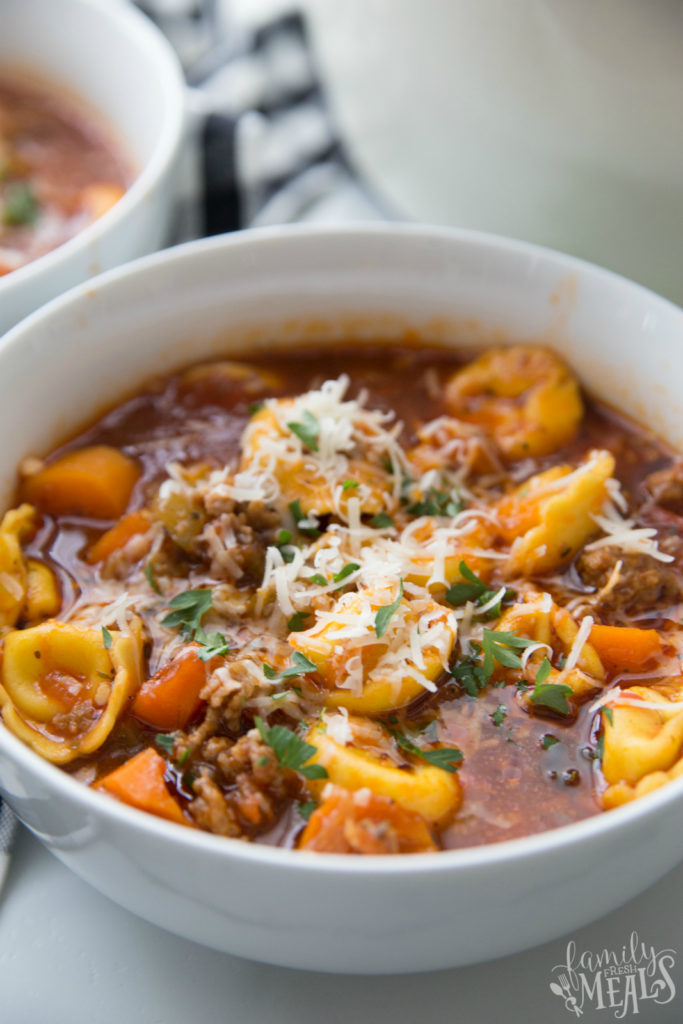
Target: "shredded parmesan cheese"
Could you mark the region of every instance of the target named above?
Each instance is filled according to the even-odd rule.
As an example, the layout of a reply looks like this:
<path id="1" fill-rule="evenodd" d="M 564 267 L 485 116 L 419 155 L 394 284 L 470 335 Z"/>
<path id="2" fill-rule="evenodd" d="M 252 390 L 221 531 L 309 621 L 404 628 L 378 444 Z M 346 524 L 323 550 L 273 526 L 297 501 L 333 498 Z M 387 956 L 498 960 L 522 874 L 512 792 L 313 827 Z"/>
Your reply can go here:
<path id="1" fill-rule="evenodd" d="M 634 519 L 622 517 L 616 506 L 609 500 L 604 505 L 601 514 L 594 514 L 593 519 L 606 536 L 586 544 L 586 550 L 595 550 L 602 547 L 615 546 L 628 553 L 644 554 L 664 563 L 674 561 L 673 557 L 660 551 L 656 543 L 657 530 L 650 527 L 636 527 Z"/>

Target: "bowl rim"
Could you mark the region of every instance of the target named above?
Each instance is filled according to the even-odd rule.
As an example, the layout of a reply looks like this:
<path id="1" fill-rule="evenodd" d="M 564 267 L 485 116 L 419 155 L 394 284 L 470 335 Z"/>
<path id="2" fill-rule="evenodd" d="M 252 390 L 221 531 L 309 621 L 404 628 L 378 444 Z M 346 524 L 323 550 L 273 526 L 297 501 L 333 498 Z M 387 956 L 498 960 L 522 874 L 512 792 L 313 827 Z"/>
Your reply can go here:
<path id="1" fill-rule="evenodd" d="M 0 756 L 8 757 L 62 799 L 75 803 L 112 826 L 121 825 L 150 839 L 175 842 L 186 851 L 293 871 L 313 871 L 326 875 L 411 876 L 416 874 L 484 868 L 554 852 L 558 848 L 598 840 L 614 829 L 644 827 L 664 809 L 683 798 L 683 776 L 640 798 L 608 812 L 599 811 L 587 818 L 530 835 L 476 846 L 402 856 L 380 855 L 364 858 L 269 846 L 216 835 L 176 825 L 98 793 L 45 760 L 14 736 L 0 721 Z M 283 243 L 296 238 L 315 240 L 325 239 L 327 243 L 352 238 L 362 245 L 364 238 L 403 238 L 409 246 L 414 241 L 441 241 L 466 249 L 476 249 L 544 261 L 561 273 L 579 269 L 597 280 L 628 290 L 680 319 L 683 337 L 683 309 L 649 289 L 604 268 L 548 248 L 494 234 L 467 229 L 413 224 L 360 222 L 333 226 L 316 224 L 279 225 L 195 240 L 140 258 L 106 272 L 67 291 L 24 318 L 0 339 L 0 362 L 5 348 L 23 343 L 23 336 L 68 307 L 76 307 L 99 290 L 211 252 Z"/>
<path id="2" fill-rule="evenodd" d="M 89 8 L 111 24 L 115 24 L 144 54 L 149 70 L 159 78 L 162 84 L 165 103 L 163 120 L 157 124 L 157 139 L 150 157 L 137 172 L 132 182 L 111 209 L 55 248 L 7 274 L 0 277 L 0 299 L 13 288 L 19 289 L 24 284 L 28 285 L 42 274 L 48 274 L 54 266 L 85 250 L 127 217 L 131 211 L 147 198 L 173 162 L 183 134 L 186 118 L 186 90 L 182 69 L 176 53 L 156 25 L 132 4 L 99 0 L 66 0 L 73 7 Z M 106 116 L 85 96 L 85 99 L 95 119 Z M 124 134 L 119 143 L 125 148 L 127 140 Z M 76 90 L 76 99 L 82 98 Z M 53 81 L 51 75 L 47 82 Z"/>

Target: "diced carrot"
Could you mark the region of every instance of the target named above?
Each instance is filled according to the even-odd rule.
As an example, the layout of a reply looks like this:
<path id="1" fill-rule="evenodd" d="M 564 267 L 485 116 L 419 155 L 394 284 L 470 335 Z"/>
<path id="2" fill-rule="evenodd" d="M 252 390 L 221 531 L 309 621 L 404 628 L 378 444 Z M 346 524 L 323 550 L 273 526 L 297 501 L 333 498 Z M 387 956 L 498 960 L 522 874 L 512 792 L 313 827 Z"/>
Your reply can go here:
<path id="1" fill-rule="evenodd" d="M 94 787 L 105 791 L 119 800 L 132 806 L 162 818 L 182 824 L 188 824 L 177 801 L 169 793 L 164 780 L 166 761 L 150 747 L 140 752 L 97 782 Z"/>
<path id="2" fill-rule="evenodd" d="M 388 854 L 427 852 L 437 849 L 425 819 L 415 812 L 402 807 L 388 797 L 364 791 L 352 793 L 342 788 L 337 788 L 313 813 L 299 841 L 299 848 L 329 853 Z"/>
<path id="3" fill-rule="evenodd" d="M 89 550 L 86 556 L 86 561 L 90 564 L 97 564 L 106 560 L 117 550 L 125 546 L 133 536 L 145 533 L 150 526 L 151 518 L 149 511 L 144 508 L 124 515 L 115 526 L 103 533 Z"/>
<path id="4" fill-rule="evenodd" d="M 173 660 L 142 685 L 132 705 L 133 714 L 147 724 L 162 730 L 171 730 L 184 728 L 201 706 L 202 702 L 199 695 L 206 681 L 206 665 L 193 651 Z"/>
<path id="5" fill-rule="evenodd" d="M 657 656 L 661 650 L 661 639 L 656 630 L 631 627 L 619 627 L 595 624 L 592 628 L 589 639 L 590 643 L 594 648 L 606 669 L 630 671 L 640 669 L 652 658 Z"/>
<path id="6" fill-rule="evenodd" d="M 140 474 L 139 468 L 134 461 L 115 448 L 101 445 L 84 448 L 63 456 L 48 466 L 25 479 L 22 486 L 22 494 L 25 500 L 54 515 L 81 515 L 105 519 L 118 518 L 125 512 L 134 485 Z"/>

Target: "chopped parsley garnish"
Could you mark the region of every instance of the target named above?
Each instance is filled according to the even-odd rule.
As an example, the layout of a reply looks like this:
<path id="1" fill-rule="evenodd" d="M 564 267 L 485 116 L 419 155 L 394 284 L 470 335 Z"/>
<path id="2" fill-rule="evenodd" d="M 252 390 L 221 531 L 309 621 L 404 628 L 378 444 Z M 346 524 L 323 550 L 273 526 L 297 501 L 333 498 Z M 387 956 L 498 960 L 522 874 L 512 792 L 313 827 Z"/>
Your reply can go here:
<path id="1" fill-rule="evenodd" d="M 451 669 L 452 675 L 470 697 L 476 697 L 480 691 L 484 689 L 489 679 L 485 676 L 483 666 L 473 658 L 470 657 L 465 659 Z"/>
<path id="2" fill-rule="evenodd" d="M 110 632 L 106 627 L 102 626 L 102 636 L 105 649 L 108 650 L 111 648 L 113 640 L 112 636 Z"/>
<path id="3" fill-rule="evenodd" d="M 183 752 L 177 762 L 178 766 L 185 764 L 189 757 L 191 752 L 191 749 L 188 745 Z"/>
<path id="4" fill-rule="evenodd" d="M 268 728 L 260 717 L 256 716 L 254 721 L 263 742 L 272 749 L 280 765 L 298 772 L 309 780 L 327 778 L 327 771 L 322 765 L 316 764 L 310 765 L 306 764 L 317 752 L 317 748 L 301 739 L 296 733 L 284 726 L 278 725 Z"/>
<path id="5" fill-rule="evenodd" d="M 314 800 L 301 803 L 298 807 L 298 811 L 302 818 L 307 821 L 316 808 L 317 806 Z"/>
<path id="6" fill-rule="evenodd" d="M 319 451 L 317 439 L 320 431 L 320 425 L 316 417 L 310 411 L 305 410 L 302 415 L 302 420 L 298 422 L 296 421 L 288 422 L 287 426 L 301 441 L 310 451 L 315 452 Z"/>
<path id="7" fill-rule="evenodd" d="M 292 535 L 290 531 L 285 529 L 280 529 L 278 536 L 278 545 L 282 545 L 289 544 L 292 539 Z"/>
<path id="8" fill-rule="evenodd" d="M 37 219 L 39 212 L 39 205 L 34 192 L 30 185 L 24 182 L 15 182 L 6 187 L 2 210 L 2 218 L 5 225 L 10 226 L 23 226 L 33 224 Z"/>
<path id="9" fill-rule="evenodd" d="M 185 641 L 195 641 L 201 646 L 196 655 L 205 662 L 215 657 L 227 655 L 231 648 L 224 635 L 219 632 L 206 633 L 201 624 L 201 620 L 212 605 L 212 593 L 209 588 L 186 591 L 177 595 L 169 602 L 168 607 L 173 610 L 161 620 L 161 625 L 170 628 L 178 628 Z"/>
<path id="10" fill-rule="evenodd" d="M 522 668 L 521 657 L 514 651 L 522 650 L 536 642 L 511 632 L 489 630 L 484 628 L 481 645 L 475 642 L 471 644 L 476 656 L 483 653 L 483 659 L 480 663 L 475 656 L 469 656 L 451 668 L 451 674 L 470 697 L 475 697 L 489 683 L 497 662 L 505 667 L 514 668 Z"/>
<path id="11" fill-rule="evenodd" d="M 315 574 L 307 578 L 309 582 L 316 585 L 323 586 L 327 586 L 328 582 L 327 578 L 321 574 Z"/>
<path id="12" fill-rule="evenodd" d="M 261 400 L 250 403 L 247 408 L 248 414 L 252 416 L 264 408 L 265 404 L 264 400 Z"/>
<path id="13" fill-rule="evenodd" d="M 493 722 L 494 725 L 498 727 L 502 725 L 507 715 L 507 709 L 504 704 L 500 703 L 494 712 L 489 716 Z"/>
<path id="14" fill-rule="evenodd" d="M 613 709 L 605 705 L 602 707 L 602 711 L 605 717 L 611 726 L 613 726 Z"/>
<path id="15" fill-rule="evenodd" d="M 360 569 L 360 564 L 351 562 L 346 564 L 339 572 L 333 575 L 333 583 L 340 583 L 357 570 Z"/>
<path id="16" fill-rule="evenodd" d="M 305 620 L 310 617 L 310 613 L 301 611 L 294 613 L 287 622 L 287 626 L 290 632 L 297 632 L 302 631 L 306 628 L 304 624 Z"/>
<path id="17" fill-rule="evenodd" d="M 533 704 L 542 706 L 563 715 L 569 714 L 572 710 L 566 698 L 572 695 L 573 692 L 571 687 L 564 684 L 550 684 L 537 682 L 532 693 L 530 695 L 530 699 Z"/>
<path id="18" fill-rule="evenodd" d="M 160 588 L 155 576 L 152 564 L 148 562 L 144 570 L 144 574 L 150 586 L 158 595 L 162 594 L 161 588 Z"/>
<path id="19" fill-rule="evenodd" d="M 320 536 L 320 532 L 316 526 L 308 525 L 308 519 L 301 508 L 300 499 L 297 499 L 289 503 L 289 509 L 294 521 L 296 528 L 303 534 L 312 538 L 316 538 Z"/>
<path id="20" fill-rule="evenodd" d="M 172 735 L 160 733 L 155 735 L 155 741 L 156 745 L 163 749 L 168 755 L 172 755 L 174 747 L 174 739 Z"/>
<path id="21" fill-rule="evenodd" d="M 554 736 L 551 734 L 547 733 L 542 736 L 541 743 L 542 747 L 546 750 L 561 742 Z"/>
<path id="22" fill-rule="evenodd" d="M 394 525 L 394 521 L 392 517 L 385 513 L 379 513 L 370 520 L 370 525 L 378 529 L 393 527 Z"/>
<path id="23" fill-rule="evenodd" d="M 602 760 L 604 756 L 604 733 L 599 736 L 596 748 L 596 755 L 597 759 Z"/>
<path id="24" fill-rule="evenodd" d="M 294 693 L 301 697 L 301 690 L 295 687 L 287 689 L 269 695 L 271 700 L 276 701 L 282 700 Z"/>
<path id="25" fill-rule="evenodd" d="M 392 617 L 399 608 L 403 597 L 403 579 L 401 578 L 399 582 L 399 592 L 395 601 L 385 606 L 380 607 L 377 612 L 375 618 L 375 632 L 378 639 L 385 634 Z"/>
<path id="26" fill-rule="evenodd" d="M 342 482 L 342 491 L 346 492 L 346 491 L 357 488 L 360 486 L 358 481 L 350 479 L 348 479 Z"/>
<path id="27" fill-rule="evenodd" d="M 485 675 L 489 680 L 494 670 L 494 660 L 505 667 L 514 668 L 521 668 L 522 664 L 520 656 L 516 654 L 514 650 L 521 650 L 537 642 L 528 638 L 519 636 L 511 632 L 489 630 L 484 628 L 482 640 L 483 660 L 482 666 Z"/>
<path id="28" fill-rule="evenodd" d="M 442 516 L 452 517 L 462 510 L 462 503 L 450 493 L 440 491 L 434 488 L 429 488 L 422 499 L 410 505 L 407 510 L 410 515 L 419 516 Z"/>
<path id="29" fill-rule="evenodd" d="M 454 583 L 446 592 L 445 597 L 447 602 L 455 607 L 471 601 L 479 605 L 483 605 L 495 597 L 498 591 L 489 588 L 467 565 L 462 559 L 459 565 L 459 572 L 468 582 Z M 513 590 L 506 590 L 499 601 L 488 612 L 491 618 L 499 617 L 501 613 L 501 605 L 514 599 L 516 595 Z"/>
<path id="30" fill-rule="evenodd" d="M 534 690 L 530 695 L 530 699 L 533 704 L 542 706 L 563 715 L 569 714 L 572 710 L 566 698 L 574 693 L 570 686 L 559 683 L 545 683 L 553 669 L 549 660 L 546 656 L 541 663 L 536 673 Z"/>
<path id="31" fill-rule="evenodd" d="M 170 628 L 178 628 L 185 640 L 194 639 L 196 633 L 201 627 L 202 616 L 212 607 L 212 593 L 210 589 L 192 589 L 179 594 L 172 598 L 167 607 L 173 610 L 161 620 L 161 625 Z"/>
<path id="32" fill-rule="evenodd" d="M 446 771 L 456 773 L 463 756 L 461 751 L 457 748 L 440 747 L 430 750 L 426 750 L 419 747 L 403 734 L 395 730 L 389 730 L 399 746 L 412 755 Z"/>
<path id="33" fill-rule="evenodd" d="M 551 672 L 552 668 L 549 658 L 545 657 L 540 664 L 536 674 L 535 681 L 537 685 L 545 683 Z"/>
<path id="34" fill-rule="evenodd" d="M 316 671 L 316 665 L 307 658 L 300 651 L 294 651 L 292 655 L 292 665 L 279 673 L 271 666 L 267 664 L 263 664 L 263 671 L 266 678 L 272 681 L 281 681 L 308 673 Z"/>
<path id="35" fill-rule="evenodd" d="M 194 639 L 201 645 L 201 649 L 197 652 L 197 656 L 204 662 L 208 661 L 215 657 L 225 657 L 231 650 L 230 643 L 226 639 L 224 635 L 219 632 L 212 632 L 207 634 L 200 626 L 195 632 Z"/>

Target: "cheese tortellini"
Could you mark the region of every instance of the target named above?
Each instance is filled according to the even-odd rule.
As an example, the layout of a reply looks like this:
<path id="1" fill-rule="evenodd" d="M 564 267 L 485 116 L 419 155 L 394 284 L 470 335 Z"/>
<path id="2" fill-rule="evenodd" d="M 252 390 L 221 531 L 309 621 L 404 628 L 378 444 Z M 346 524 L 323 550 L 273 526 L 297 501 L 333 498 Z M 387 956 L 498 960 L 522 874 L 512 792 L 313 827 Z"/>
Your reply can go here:
<path id="1" fill-rule="evenodd" d="M 507 576 L 530 576 L 551 571 L 567 563 L 597 530 L 595 515 L 599 514 L 608 498 L 608 482 L 615 472 L 614 456 L 605 451 L 593 451 L 575 470 L 570 466 L 554 467 L 528 480 L 507 497 L 499 502 L 498 511 L 504 537 L 512 545 L 503 569 Z"/>
<path id="2" fill-rule="evenodd" d="M 428 597 L 409 599 L 390 585 L 380 585 L 373 589 L 344 594 L 330 612 L 318 613 L 315 625 L 303 632 L 292 633 L 289 638 L 290 645 L 310 659 L 327 687 L 325 702 L 329 707 L 342 707 L 359 714 L 375 715 L 405 706 L 425 691 L 435 689 L 435 681 L 447 668 L 457 633 L 457 625 L 452 612 Z M 378 613 L 395 604 L 395 608 L 384 633 L 378 625 Z"/>
<path id="3" fill-rule="evenodd" d="M 141 636 L 139 625 L 130 635 L 114 630 L 109 633 L 51 620 L 33 627 L 12 632 L 5 638 L 0 689 L 0 705 L 5 725 L 41 755 L 53 763 L 64 764 L 99 748 L 113 728 L 117 718 L 139 686 L 141 677 Z"/>
<path id="4" fill-rule="evenodd" d="M 428 822 L 442 823 L 456 812 L 462 798 L 460 782 L 456 774 L 428 764 L 412 764 L 408 770 L 397 766 L 375 750 L 363 749 L 357 742 L 343 743 L 327 734 L 324 723 L 313 727 L 308 736 L 308 741 L 317 748 L 312 763 L 325 767 L 329 781 L 347 790 L 355 791 L 367 788 L 374 794 L 390 798 L 408 810 L 418 813 Z M 308 782 L 310 790 L 317 796 L 324 790 L 325 781 Z M 355 721 L 350 719 L 350 730 L 353 737 Z"/>
<path id="5" fill-rule="evenodd" d="M 635 686 L 622 691 L 622 696 L 611 705 L 609 714 L 603 712 L 604 748 L 602 767 L 604 776 L 610 787 L 618 787 L 617 794 L 626 786 L 634 790 L 648 778 L 655 776 L 658 784 L 664 781 L 661 777 L 672 770 L 683 756 L 683 700 L 679 699 L 669 700 L 652 687 Z M 614 802 L 614 792 L 606 796 L 607 804 Z"/>
<path id="6" fill-rule="evenodd" d="M 492 435 L 503 455 L 510 459 L 548 455 L 573 438 L 584 412 L 577 380 L 560 359 L 548 350 L 534 346 L 519 345 L 490 350 L 453 375 L 446 388 L 446 404 L 453 415 L 467 422 L 480 425 Z"/>

